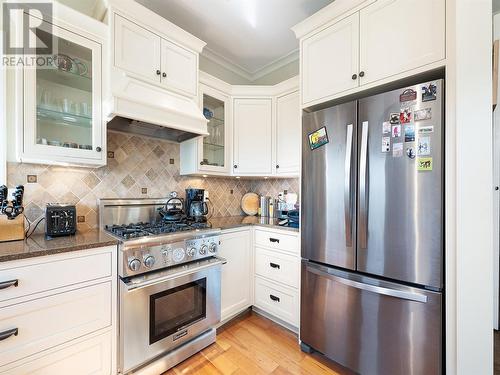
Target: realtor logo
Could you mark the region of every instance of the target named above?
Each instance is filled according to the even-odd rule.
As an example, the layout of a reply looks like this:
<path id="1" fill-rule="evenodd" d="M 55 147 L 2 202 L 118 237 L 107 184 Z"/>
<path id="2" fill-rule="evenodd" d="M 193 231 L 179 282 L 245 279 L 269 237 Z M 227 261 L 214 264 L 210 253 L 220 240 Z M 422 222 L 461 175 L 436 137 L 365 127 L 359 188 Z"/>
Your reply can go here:
<path id="1" fill-rule="evenodd" d="M 4 55 L 51 55 L 53 52 L 53 47 L 52 26 L 50 22 L 43 22 L 49 20 L 52 15 L 52 3 L 27 3 L 3 3 L 3 36 L 3 51 Z M 50 35 L 50 37 L 41 38 L 42 32 L 41 27 L 43 23 L 43 35 Z"/>

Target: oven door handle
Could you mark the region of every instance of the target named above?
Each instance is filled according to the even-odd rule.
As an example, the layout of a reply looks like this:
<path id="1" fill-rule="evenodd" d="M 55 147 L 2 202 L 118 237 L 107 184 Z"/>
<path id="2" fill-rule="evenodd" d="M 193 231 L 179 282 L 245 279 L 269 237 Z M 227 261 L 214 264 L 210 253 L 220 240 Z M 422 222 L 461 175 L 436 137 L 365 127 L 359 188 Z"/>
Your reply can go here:
<path id="1" fill-rule="evenodd" d="M 215 256 L 216 261 L 211 262 L 207 263 L 194 267 L 189 267 L 177 273 L 173 274 L 166 275 L 162 277 L 144 281 L 139 283 L 133 283 L 133 278 L 127 282 L 124 281 L 127 291 L 130 292 L 134 291 L 155 285 L 190 274 L 194 273 L 210 268 L 223 265 L 227 263 L 226 259 L 221 257 Z"/>

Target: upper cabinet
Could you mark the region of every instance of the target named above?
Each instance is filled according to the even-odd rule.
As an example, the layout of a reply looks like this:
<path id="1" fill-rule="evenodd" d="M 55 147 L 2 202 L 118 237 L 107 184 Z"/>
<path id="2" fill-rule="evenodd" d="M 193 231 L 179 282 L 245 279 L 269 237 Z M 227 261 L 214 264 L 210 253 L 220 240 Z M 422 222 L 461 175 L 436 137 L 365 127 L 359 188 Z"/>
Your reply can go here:
<path id="1" fill-rule="evenodd" d="M 304 40 L 302 47 L 302 74 L 303 102 L 307 103 L 319 98 L 327 97 L 333 90 L 337 93 L 358 87 L 357 75 L 359 66 L 359 14 L 356 13 L 323 31 Z"/>
<path id="2" fill-rule="evenodd" d="M 360 71 L 365 73 L 360 79 L 360 84 L 363 85 L 371 83 L 445 59 L 445 1 L 441 0 L 379 0 L 360 11 Z M 417 21 L 413 24 L 408 24 L 408 16 Z"/>
<path id="3" fill-rule="evenodd" d="M 139 77 L 159 83 L 161 78 L 161 38 L 157 35 L 134 23 L 115 13 L 114 18 L 115 23 L 114 42 L 114 65 Z"/>
<path id="4" fill-rule="evenodd" d="M 379 85 L 427 71 L 445 65 L 445 0 L 338 0 L 294 27 L 295 34 L 301 39 L 301 68 L 302 107 L 308 107 Z M 409 22 L 408 17 L 416 22 Z"/>
<path id="5" fill-rule="evenodd" d="M 299 92 L 296 91 L 276 98 L 276 175 L 289 175 L 298 174 L 300 170 L 301 152 L 301 120 L 300 97 Z"/>
<path id="6" fill-rule="evenodd" d="M 197 96 L 198 80 L 198 54 L 162 37 L 130 20 L 118 14 L 114 14 L 114 62 L 115 66 L 131 74 L 134 78 L 143 79 L 163 86 L 168 89 L 184 95 Z"/>
<path id="7" fill-rule="evenodd" d="M 17 114 L 17 121 L 20 135 L 18 145 L 18 156 L 21 162 L 45 163 L 49 164 L 102 165 L 106 164 L 106 135 L 101 106 L 103 86 L 102 79 L 103 41 L 91 34 L 84 33 L 76 24 L 69 28 L 65 22 L 54 20 L 54 24 L 39 20 L 34 15 L 27 15 L 33 24 L 41 22 L 36 35 L 43 41 L 53 40 L 54 58 L 51 64 L 37 65 L 37 67 L 27 67 L 17 72 L 19 95 L 17 99 L 22 104 Z M 93 32 L 101 29 L 97 25 Z M 63 15 L 70 10 L 58 14 Z"/>
<path id="8" fill-rule="evenodd" d="M 233 163 L 234 173 L 238 175 L 268 175 L 272 174 L 272 145 L 273 141 L 272 126 L 272 98 L 238 98 L 234 100 L 234 122 Z"/>

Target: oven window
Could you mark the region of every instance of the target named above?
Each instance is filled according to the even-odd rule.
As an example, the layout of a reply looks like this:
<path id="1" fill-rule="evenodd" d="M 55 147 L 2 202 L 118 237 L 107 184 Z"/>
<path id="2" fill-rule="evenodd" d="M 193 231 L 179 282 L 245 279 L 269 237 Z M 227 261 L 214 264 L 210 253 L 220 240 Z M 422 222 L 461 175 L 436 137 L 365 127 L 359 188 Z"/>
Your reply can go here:
<path id="1" fill-rule="evenodd" d="M 174 288 L 150 296 L 150 345 L 178 331 L 195 322 L 206 318 L 206 277 L 199 280 Z"/>

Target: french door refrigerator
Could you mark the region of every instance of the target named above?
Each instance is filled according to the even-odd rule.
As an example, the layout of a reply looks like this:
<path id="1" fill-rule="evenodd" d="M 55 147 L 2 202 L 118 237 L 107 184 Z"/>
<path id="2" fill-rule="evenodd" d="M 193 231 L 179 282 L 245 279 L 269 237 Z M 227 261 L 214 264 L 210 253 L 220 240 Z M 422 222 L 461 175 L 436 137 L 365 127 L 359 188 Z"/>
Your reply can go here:
<path id="1" fill-rule="evenodd" d="M 361 374 L 399 375 L 442 374 L 443 280 L 443 99 L 444 81 L 436 80 L 365 98 L 303 115 L 302 194 L 301 230 L 302 234 L 302 269 L 300 337 L 303 350 L 314 349 L 341 364 Z"/>

